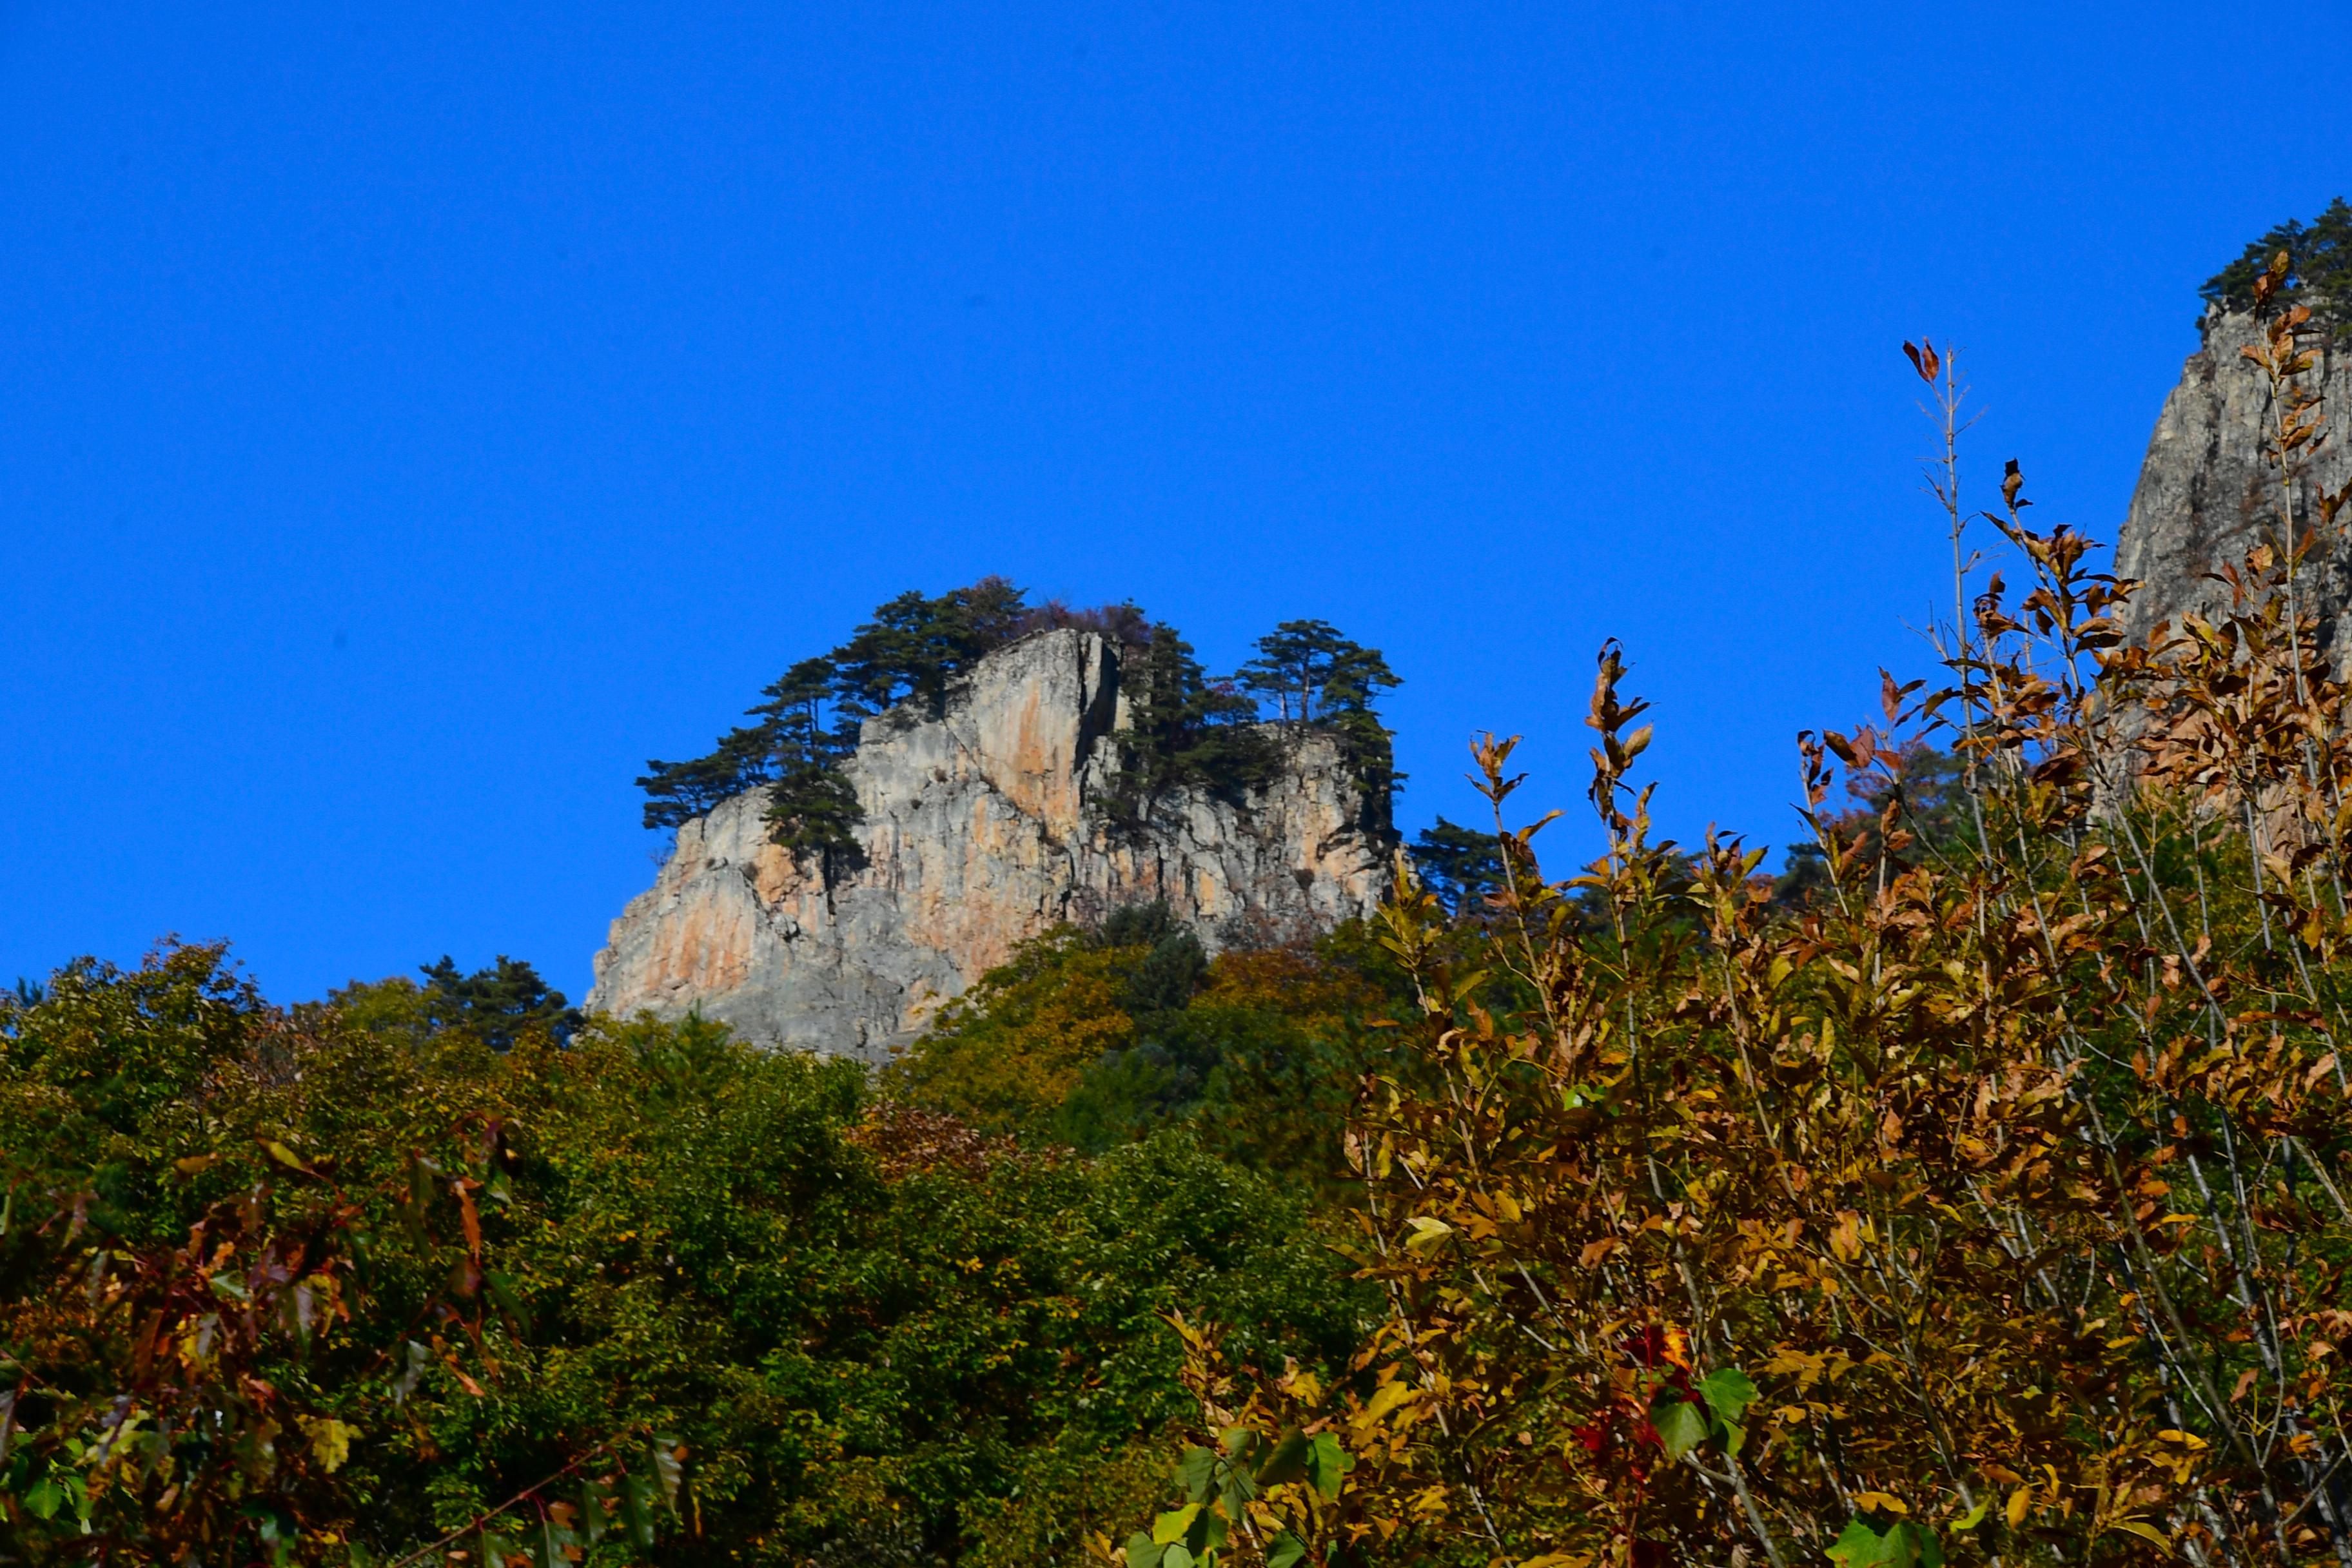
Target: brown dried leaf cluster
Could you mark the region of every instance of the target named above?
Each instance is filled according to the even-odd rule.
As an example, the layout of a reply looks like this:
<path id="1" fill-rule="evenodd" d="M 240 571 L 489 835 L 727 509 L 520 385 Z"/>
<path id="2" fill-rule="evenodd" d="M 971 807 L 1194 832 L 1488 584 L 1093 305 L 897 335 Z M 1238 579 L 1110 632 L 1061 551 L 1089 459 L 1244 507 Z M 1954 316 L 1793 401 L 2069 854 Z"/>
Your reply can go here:
<path id="1" fill-rule="evenodd" d="M 2199 1565 L 2352 1561 L 2352 1431 L 2347 1431 L 2352 1086 L 2343 1057 L 2352 989 L 2352 733 L 2297 568 L 2344 503 L 2304 479 L 2321 426 L 2300 308 L 2279 314 L 2255 360 L 2273 397 L 2273 452 L 2290 532 L 2224 569 L 2231 608 L 2126 647 L 2116 612 L 2132 587 L 2090 571 L 2082 534 L 2030 528 L 2014 463 L 1990 522 L 2022 554 L 2032 582 L 2015 602 L 1998 575 L 1969 594 L 1957 492 L 1958 385 L 1949 353 L 1910 353 L 1941 402 L 1960 624 L 1945 629 L 1946 687 L 1926 695 L 1885 680 L 1886 729 L 1803 739 L 1804 782 L 1828 882 L 1794 910 L 1759 877 L 1762 853 L 1713 834 L 1696 853 L 1652 840 L 1647 793 L 1628 777 L 1648 739 L 1613 646 L 1600 657 L 1590 795 L 1610 848 L 1575 878 L 1547 880 L 1529 828 L 1504 832 L 1510 869 L 1475 973 L 1447 962 L 1444 914 L 1402 866 L 1385 941 L 1419 983 L 1423 1007 L 1400 1065 L 1365 1081 L 1348 1140 L 1359 1187 L 1353 1260 L 1386 1294 L 1388 1319 L 1335 1384 L 1230 1363 L 1210 1327 L 1184 1324 L 1220 1518 L 1215 1562 L 1522 1563 L 2086 1563 L 2178 1554 Z M 1247 1475 L 1233 1460 L 1289 1433 L 1335 1436 L 1354 1462 L 1336 1497 Z M 1930 821 L 1905 778 L 1927 735 L 1963 764 L 1962 810 Z M 1839 768 L 1871 778 L 1879 820 L 1858 826 L 1824 809 Z M 1475 748 L 1499 829 L 1515 789 L 1508 741 Z"/>

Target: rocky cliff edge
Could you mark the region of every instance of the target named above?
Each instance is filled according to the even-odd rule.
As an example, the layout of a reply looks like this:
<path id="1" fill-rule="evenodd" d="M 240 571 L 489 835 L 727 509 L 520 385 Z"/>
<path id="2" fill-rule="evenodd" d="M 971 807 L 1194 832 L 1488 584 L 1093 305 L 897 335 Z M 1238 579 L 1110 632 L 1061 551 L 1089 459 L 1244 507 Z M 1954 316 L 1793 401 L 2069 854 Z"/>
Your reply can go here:
<path id="1" fill-rule="evenodd" d="M 896 710 L 867 721 L 847 772 L 863 809 L 861 865 L 836 871 L 829 888 L 817 864 L 769 842 L 763 791 L 735 797 L 684 826 L 652 889 L 629 902 L 595 960 L 590 1010 L 678 1017 L 694 1009 L 755 1042 L 879 1059 L 1024 939 L 1063 921 L 1090 921 L 1122 905 L 1163 899 L 1212 948 L 1305 934 L 1374 910 L 1385 883 L 1391 845 L 1364 828 L 1364 795 L 1327 734 L 1286 734 L 1277 777 L 1235 802 L 1192 791 L 1164 795 L 1143 826 L 1121 829 L 1104 808 L 1119 764 L 1112 737 L 1124 721 L 1117 650 L 1095 634 L 1061 628 L 1029 637 L 982 659 L 936 721 Z"/>
<path id="2" fill-rule="evenodd" d="M 2241 561 L 2258 542 L 2279 538 L 2282 498 L 2277 472 L 2264 454 L 2272 412 L 2263 374 L 2240 353 L 2259 340 L 2260 326 L 2251 314 L 2216 311 L 2204 320 L 2202 347 L 2189 357 L 2158 418 L 2116 547 L 2116 574 L 2145 584 L 2127 608 L 2126 629 L 2137 637 L 2191 610 L 2209 613 L 2227 603 L 2229 589 L 2207 574 Z M 2310 478 L 2334 490 L 2352 479 L 2352 338 L 2332 343 L 2316 334 L 2305 342 L 2316 352 L 2316 390 L 2322 392 L 2330 434 L 2313 457 Z M 2352 547 L 2338 534 L 2315 545 L 2300 576 L 2320 621 L 2320 637 L 2341 661 L 2352 649 Z M 2298 529 L 2310 527 L 2311 488 L 2307 482 L 2297 490 Z"/>

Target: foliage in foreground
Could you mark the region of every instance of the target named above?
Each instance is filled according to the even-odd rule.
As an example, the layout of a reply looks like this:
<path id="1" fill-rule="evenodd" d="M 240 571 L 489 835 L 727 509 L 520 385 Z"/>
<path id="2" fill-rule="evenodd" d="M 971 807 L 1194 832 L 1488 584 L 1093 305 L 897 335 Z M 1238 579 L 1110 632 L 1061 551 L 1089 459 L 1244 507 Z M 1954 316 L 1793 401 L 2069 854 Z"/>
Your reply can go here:
<path id="1" fill-rule="evenodd" d="M 403 983 L 341 993 L 340 1008 L 273 1009 L 207 948 L 178 948 L 128 973 L 86 963 L 58 973 L 37 1003 L 0 1003 L 0 1540 L 13 1561 L 215 1563 L 462 1562 L 1048 1563 L 1119 1516 L 1152 1481 L 1142 1447 L 1187 1407 L 1168 1312 L 1206 1297 L 1266 1355 L 1322 1363 L 1353 1338 L 1355 1307 L 1301 1230 L 1298 1205 L 1171 1132 L 1090 1162 L 1038 1154 L 873 1100 L 856 1065 L 744 1049 L 710 1026 L 595 1024 L 562 1049 L 540 1028 L 495 1051 L 477 1026 L 436 1026 L 431 992 Z"/>
<path id="2" fill-rule="evenodd" d="M 1528 826 L 1503 836 L 1507 866 L 1475 967 L 1451 956 L 1440 905 L 1402 865 L 1386 941 L 1420 988 L 1419 1018 L 1351 1111 L 1356 1266 L 1389 1309 L 1339 1380 L 1239 1350 L 1210 1313 L 1184 1324 L 1202 1424 L 1178 1466 L 1176 1505 L 1114 1550 L 1128 1568 L 1364 1563 L 1518 1564 L 2093 1563 L 2180 1554 L 2198 1565 L 2351 1561 L 2352 1080 L 2352 751 L 2344 686 L 2321 653 L 2297 569 L 2348 499 L 2315 490 L 2304 463 L 2318 435 L 2306 309 L 2277 310 L 2253 359 L 2275 413 L 2273 468 L 2294 531 L 2231 569 L 2234 608 L 2124 647 L 2116 614 L 2127 587 L 2085 571 L 2080 534 L 2029 529 L 2015 464 L 1991 518 L 2034 574 L 2021 605 L 1993 578 L 1945 648 L 1951 684 L 1924 699 L 1886 680 L 1885 729 L 1805 740 L 1819 883 L 1792 913 L 1759 874 L 1761 853 L 1712 834 L 1696 856 L 1652 839 L 1647 792 L 1627 779 L 1649 736 L 1608 647 L 1592 702 L 1594 806 L 1609 849 L 1577 878 L 1547 882 Z M 1834 818 L 1824 806 L 1838 767 L 1874 779 L 1875 822 Z M 1516 788 L 1508 742 L 1482 742 L 1475 756 L 1499 826 Z M 1947 735 L 1960 764 L 1912 784 L 1907 731 Z M 1955 433 L 1959 396 L 1948 365 L 1913 349 Z M 1955 464 L 1936 474 L 1963 563 Z"/>
<path id="3" fill-rule="evenodd" d="M 2311 323 L 2286 255 L 2252 281 L 2285 533 L 2229 568 L 2232 610 L 2121 645 L 2118 585 L 2085 571 L 2080 535 L 2029 529 L 2013 464 L 1994 519 L 2035 574 L 2022 604 L 1958 572 L 1945 690 L 1885 687 L 1885 726 L 1805 742 L 1811 854 L 1775 888 L 1737 840 L 1659 844 L 1629 773 L 1649 739 L 1607 648 L 1591 712 L 1603 858 L 1565 882 L 1546 881 L 1528 826 L 1507 831 L 1510 743 L 1477 747 L 1495 834 L 1443 824 L 1400 870 L 1377 959 L 1357 943 L 1207 959 L 1160 910 L 1044 938 L 948 1016 L 894 1086 L 980 1121 L 877 1100 L 855 1067 L 744 1051 L 703 1025 L 578 1024 L 524 965 L 352 989 L 329 1009 L 273 1009 L 207 948 L 172 949 L 131 974 L 85 963 L 0 1004 L 0 1549 L 25 1563 L 1020 1563 L 1069 1562 L 1080 1540 L 1129 1568 L 1338 1564 L 2089 1563 L 2175 1552 L 2200 1566 L 2352 1560 L 2345 1277 L 2351 1261 L 2352 735 L 2305 599 L 2303 561 L 2352 500 L 2312 486 Z M 1304 722 L 1328 711 L 1335 667 L 1289 646 L 1254 677 Z M 1342 1163 L 1353 1287 L 1333 1279 L 1300 1203 Z M 1166 1474 L 1153 1444 L 1187 1423 L 1171 1509 L 1114 1547 Z M 1914 360 L 1958 427 L 1952 372 L 1916 347 Z M 1964 563 L 1955 462 L 1937 477 Z M 1827 809 L 1839 767 L 1865 812 Z"/>

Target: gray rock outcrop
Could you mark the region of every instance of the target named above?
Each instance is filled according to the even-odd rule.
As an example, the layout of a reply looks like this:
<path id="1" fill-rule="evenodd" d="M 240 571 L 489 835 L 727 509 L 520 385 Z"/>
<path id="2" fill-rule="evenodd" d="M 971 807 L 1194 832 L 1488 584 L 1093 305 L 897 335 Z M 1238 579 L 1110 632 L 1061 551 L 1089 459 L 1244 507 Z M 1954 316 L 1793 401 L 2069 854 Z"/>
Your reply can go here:
<path id="1" fill-rule="evenodd" d="M 770 841 L 762 791 L 734 797 L 683 826 L 652 889 L 629 902 L 595 960 L 590 1010 L 678 1017 L 694 1009 L 756 1042 L 878 1059 L 1027 938 L 1061 921 L 1088 921 L 1125 904 L 1164 900 L 1211 947 L 1302 934 L 1374 910 L 1386 880 L 1390 840 L 1366 829 L 1363 793 L 1328 734 L 1285 734 L 1278 777 L 1236 801 L 1185 791 L 1163 796 L 1142 826 L 1121 828 L 1105 808 L 1120 764 L 1114 736 L 1125 717 L 1117 650 L 1094 634 L 1064 628 L 1034 635 L 984 658 L 934 721 L 898 710 L 868 721 L 846 770 L 863 809 L 863 863 L 825 881 L 817 865 Z"/>
<path id="2" fill-rule="evenodd" d="M 2161 621 L 2177 626 L 2185 611 L 2211 612 L 2228 604 L 2229 587 L 2208 575 L 2223 564 L 2236 564 L 2259 542 L 2281 538 L 2282 492 L 2277 470 L 2266 456 L 2272 412 L 2265 377 L 2240 351 L 2260 340 L 2260 327 L 2251 314 L 2214 312 L 2202 324 L 2203 342 L 2163 405 L 2116 547 L 2116 574 L 2145 584 L 2127 609 L 2126 630 L 2142 637 Z M 2297 531 L 2308 530 L 2317 521 L 2310 481 L 2336 489 L 2352 479 L 2352 336 L 2331 344 L 2316 333 L 2305 341 L 2318 354 L 2315 376 L 2331 432 L 2314 456 L 2296 498 Z M 2338 532 L 2315 544 L 2298 576 L 2324 642 L 2342 658 L 2352 650 L 2352 546 Z"/>

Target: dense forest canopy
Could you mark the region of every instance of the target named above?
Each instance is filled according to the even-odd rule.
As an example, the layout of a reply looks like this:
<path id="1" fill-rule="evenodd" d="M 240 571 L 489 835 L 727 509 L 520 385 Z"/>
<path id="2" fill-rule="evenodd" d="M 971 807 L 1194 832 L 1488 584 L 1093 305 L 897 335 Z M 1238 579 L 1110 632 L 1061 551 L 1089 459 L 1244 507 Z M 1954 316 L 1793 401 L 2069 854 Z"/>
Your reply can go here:
<path id="1" fill-rule="evenodd" d="M 990 1136 L 877 1095 L 856 1063 L 750 1049 L 709 1024 L 593 1019 L 559 1039 L 561 1000 L 499 972 L 350 986 L 325 1006 L 273 1007 L 211 947 L 165 949 L 135 972 L 84 962 L 0 1005 L 0 1556 L 11 1563 L 393 1564 L 429 1546 L 436 1568 L 556 1568 L 583 1560 L 905 1566 L 1075 1561 L 1087 1531 L 1114 1530 L 1158 1484 L 1157 1436 L 1190 1411 L 1168 1313 L 1202 1309 L 1263 1325 L 1262 1352 L 1324 1367 L 1342 1360 L 1367 1309 L 1309 1232 L 1307 1215 L 1236 1127 L 1219 1153 L 1169 1120 L 1089 1159 Z M 1135 1006 L 1178 1006 L 1198 977 L 1164 923 L 1147 917 L 1105 937 L 1140 952 Z"/>
<path id="2" fill-rule="evenodd" d="M 1330 732 L 1366 790 L 1371 824 L 1385 832 L 1396 787 L 1391 733 L 1379 721 L 1377 697 L 1401 683 L 1378 650 L 1361 647 L 1322 620 L 1286 621 L 1255 643 L 1256 657 L 1233 677 L 1212 677 L 1173 626 L 1153 622 L 1132 602 L 1078 610 L 1056 602 L 1032 604 L 1024 591 L 998 576 L 932 597 L 912 590 L 884 604 L 837 648 L 793 665 L 708 755 L 684 762 L 648 762 L 645 826 L 674 828 L 738 795 L 765 787 L 774 841 L 835 865 L 855 859 L 860 808 L 839 766 L 856 749 L 864 721 L 905 705 L 924 717 L 939 717 L 956 681 L 989 653 L 1033 632 L 1067 626 L 1099 633 L 1118 647 L 1130 711 L 1113 814 L 1138 823 L 1169 790 L 1189 786 L 1235 798 L 1271 776 L 1282 725 Z"/>

